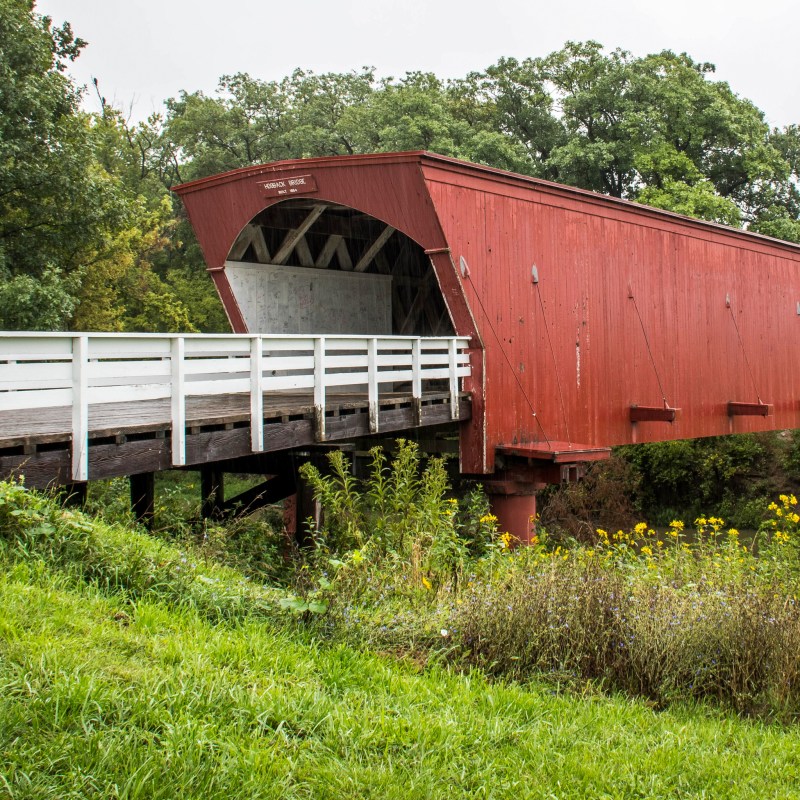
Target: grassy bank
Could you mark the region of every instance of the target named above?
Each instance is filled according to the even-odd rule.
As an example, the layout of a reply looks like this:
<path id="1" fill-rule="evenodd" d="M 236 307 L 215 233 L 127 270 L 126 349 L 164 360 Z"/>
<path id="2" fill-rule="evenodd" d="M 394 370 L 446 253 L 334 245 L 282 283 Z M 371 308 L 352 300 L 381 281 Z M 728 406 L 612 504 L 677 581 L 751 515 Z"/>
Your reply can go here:
<path id="1" fill-rule="evenodd" d="M 5 497 L 0 554 L 0 798 L 159 797 L 235 798 L 670 797 L 788 798 L 800 796 L 800 730 L 742 720 L 725 712 L 684 704 L 659 713 L 644 702 L 599 695 L 560 694 L 549 684 L 488 682 L 479 671 L 458 675 L 430 663 L 426 668 L 319 640 L 303 626 L 286 621 L 273 590 L 260 588 L 234 571 L 191 562 L 185 553 L 143 535 L 97 523 L 38 500 Z"/>

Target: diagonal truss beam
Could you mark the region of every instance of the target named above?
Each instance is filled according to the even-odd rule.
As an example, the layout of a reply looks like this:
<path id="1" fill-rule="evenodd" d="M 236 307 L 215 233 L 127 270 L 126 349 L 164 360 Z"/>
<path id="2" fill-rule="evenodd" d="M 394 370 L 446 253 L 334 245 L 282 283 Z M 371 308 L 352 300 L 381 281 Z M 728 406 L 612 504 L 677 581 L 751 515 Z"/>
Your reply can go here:
<path id="1" fill-rule="evenodd" d="M 384 246 L 395 230 L 392 226 L 387 225 L 374 242 L 368 248 L 357 263 L 354 269 L 355 272 L 363 272 L 368 268 L 377 254 Z"/>
<path id="2" fill-rule="evenodd" d="M 305 235 L 325 210 L 327 206 L 324 204 L 316 204 L 299 227 L 288 232 L 274 258 L 273 263 L 279 265 L 284 265 L 298 243 Z"/>
<path id="3" fill-rule="evenodd" d="M 233 261 L 240 261 L 244 256 L 249 246 L 252 244 L 256 257 L 260 263 L 270 264 L 270 254 L 263 235 L 263 230 L 260 225 L 248 224 L 237 238 L 229 254 L 229 259 Z"/>

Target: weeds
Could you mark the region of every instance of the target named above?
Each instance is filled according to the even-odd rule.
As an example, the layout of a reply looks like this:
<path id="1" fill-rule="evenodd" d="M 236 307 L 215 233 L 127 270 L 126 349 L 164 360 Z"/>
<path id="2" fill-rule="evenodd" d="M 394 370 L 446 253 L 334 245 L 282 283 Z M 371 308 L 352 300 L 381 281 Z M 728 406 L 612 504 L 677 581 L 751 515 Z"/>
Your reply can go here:
<path id="1" fill-rule="evenodd" d="M 784 493 L 771 505 L 755 536 L 746 539 L 717 516 L 698 517 L 691 529 L 676 519 L 660 532 L 642 523 L 612 532 L 598 528 L 590 542 L 570 546 L 549 537 L 541 526 L 535 546 L 514 548 L 511 536 L 498 530 L 485 498 L 478 490 L 452 498 L 441 459 L 423 461 L 414 443 L 402 442 L 392 461 L 376 450 L 367 480 L 355 480 L 342 454 L 333 455 L 330 475 L 304 468 L 325 510 L 323 526 L 313 532 L 314 548 L 293 564 L 289 590 L 269 589 L 238 577 L 233 592 L 226 570 L 213 566 L 214 529 L 209 529 L 208 562 L 197 559 L 197 549 L 185 550 L 118 527 L 100 524 L 13 484 L 0 484 L 0 550 L 10 560 L 49 563 L 78 580 L 130 599 L 155 598 L 199 609 L 209 620 L 298 619 L 324 637 L 411 656 L 416 662 L 445 661 L 466 670 L 476 666 L 493 675 L 528 680 L 537 675 L 560 685 L 594 685 L 643 696 L 660 706 L 677 701 L 712 700 L 742 713 L 793 720 L 800 712 L 800 608 L 796 592 L 800 573 L 800 516 L 796 496 Z"/>
<path id="2" fill-rule="evenodd" d="M 646 697 L 660 706 L 677 700 L 710 699 L 744 713 L 792 719 L 800 713 L 800 607 L 796 596 L 800 565 L 800 522 L 795 495 L 781 495 L 754 539 L 746 542 L 718 516 L 698 517 L 691 531 L 677 519 L 660 533 L 643 523 L 611 533 L 599 528 L 585 545 L 566 546 L 548 538 L 543 529 L 534 547 L 511 549 L 508 535 L 499 533 L 483 499 L 475 492 L 460 502 L 448 496 L 440 463 L 433 459 L 422 471 L 414 445 L 403 443 L 393 464 L 375 451 L 370 479 L 362 487 L 350 474 L 346 461 L 338 454 L 330 477 L 307 471 L 325 511 L 327 524 L 317 537 L 330 608 L 328 626 L 351 641 L 368 641 L 372 646 L 440 653 L 451 663 L 517 679 L 546 676 L 560 684 L 582 685 L 587 682 Z M 313 568 L 306 575 L 313 586 Z"/>
<path id="3" fill-rule="evenodd" d="M 331 562 L 341 577 L 362 578 L 373 568 L 387 569 L 415 588 L 432 589 L 440 585 L 457 583 L 468 560 L 484 555 L 496 544 L 497 533 L 484 496 L 476 492 L 468 493 L 460 507 L 458 499 L 447 497 L 449 487 L 443 458 L 430 458 L 424 466 L 418 446 L 411 441 L 399 440 L 397 453 L 390 465 L 381 448 L 372 448 L 369 477 L 362 486 L 352 475 L 346 456 L 338 451 L 330 454 L 331 475 L 323 475 L 310 463 L 300 468 L 323 508 L 325 522 L 321 530 L 313 532 L 317 551 L 325 557 L 332 553 L 347 555 Z"/>
<path id="4" fill-rule="evenodd" d="M 198 609 L 210 619 L 244 619 L 251 615 L 267 618 L 274 613 L 279 593 L 254 583 L 236 573 L 236 580 L 230 582 L 231 572 L 228 568 L 200 563 L 189 553 L 142 533 L 96 521 L 77 511 L 63 508 L 51 498 L 27 490 L 19 483 L 0 482 L 0 556 L 7 560 L 42 564 L 57 568 L 78 581 L 94 585 L 109 593 L 118 594 L 133 603 L 145 598 L 158 599 Z"/>
<path id="5" fill-rule="evenodd" d="M 318 532 L 316 551 L 296 567 L 303 593 L 259 587 L 234 570 L 202 563 L 176 545 L 69 510 L 17 484 L 0 484 L 0 795 L 12 797 L 449 797 L 550 797 L 556 785 L 560 796 L 792 796 L 798 744 L 796 729 L 745 722 L 695 705 L 708 697 L 747 714 L 792 721 L 798 706 L 798 615 L 795 597 L 800 520 L 794 495 L 779 497 L 755 540 L 745 542 L 718 517 L 699 517 L 692 532 L 676 520 L 662 535 L 642 523 L 626 531 L 598 532 L 591 544 L 567 548 L 541 531 L 535 547 L 513 549 L 476 491 L 457 501 L 436 472 L 393 475 L 393 465 L 382 460 L 381 476 L 407 488 L 407 529 L 398 510 L 379 545 L 371 540 L 369 484 L 351 484 L 347 508 L 359 510 L 338 546 L 325 529 Z M 419 520 L 435 518 L 437 535 L 458 538 L 458 559 L 433 557 L 438 543 Z M 656 716 L 644 704 L 597 695 L 597 688 L 617 689 L 672 708 Z M 364 648 L 409 656 L 402 666 L 343 646 L 342 637 Z M 586 700 L 558 691 L 565 685 L 579 690 Z M 500 679 L 487 685 L 476 665 Z M 525 687 L 504 684 L 505 677 L 524 679 Z M 460 676 L 435 665 L 457 664 Z"/>

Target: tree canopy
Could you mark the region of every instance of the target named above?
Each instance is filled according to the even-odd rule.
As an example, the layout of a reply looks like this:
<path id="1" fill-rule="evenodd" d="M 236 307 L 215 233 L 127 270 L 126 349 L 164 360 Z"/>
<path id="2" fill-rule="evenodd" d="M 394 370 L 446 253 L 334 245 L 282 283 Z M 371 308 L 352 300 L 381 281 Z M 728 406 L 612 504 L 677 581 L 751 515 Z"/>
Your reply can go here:
<path id="1" fill-rule="evenodd" d="M 172 184 L 251 164 L 288 158 L 421 149 L 548 179 L 794 241 L 800 241 L 800 126 L 770 129 L 760 109 L 714 77 L 714 66 L 671 51 L 638 56 L 620 49 L 607 52 L 598 42 L 568 43 L 555 53 L 521 60 L 508 58 L 458 79 L 444 81 L 432 73 L 410 72 L 399 78 L 378 78 L 372 68 L 320 75 L 300 68 L 278 81 L 267 81 L 244 73 L 222 76 L 215 94 L 184 91 L 144 123 L 132 124 L 104 101 L 96 81 L 99 113 L 81 111 L 82 92 L 68 75 L 69 66 L 85 46 L 66 23 L 59 26 L 36 12 L 33 0 L 0 0 L 0 309 L 2 328 L 65 328 L 127 330 L 223 330 L 227 326 L 181 207 L 167 191 Z"/>

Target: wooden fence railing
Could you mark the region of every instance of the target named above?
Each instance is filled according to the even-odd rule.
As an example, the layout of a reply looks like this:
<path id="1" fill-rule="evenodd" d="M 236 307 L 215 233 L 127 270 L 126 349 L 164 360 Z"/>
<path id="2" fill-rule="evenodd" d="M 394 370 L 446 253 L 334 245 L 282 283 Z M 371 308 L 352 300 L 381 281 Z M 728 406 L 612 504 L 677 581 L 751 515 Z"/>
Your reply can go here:
<path id="1" fill-rule="evenodd" d="M 325 439 L 326 390 L 363 391 L 368 399 L 371 432 L 378 431 L 378 403 L 381 384 L 409 384 L 409 395 L 419 409 L 425 382 L 447 380 L 453 417 L 457 419 L 459 380 L 470 373 L 467 338 L 455 337 L 253 335 L 54 333 L 0 333 L 0 425 L 5 412 L 70 406 L 72 415 L 72 477 L 76 482 L 88 479 L 89 407 L 94 405 L 164 399 L 171 400 L 172 460 L 175 466 L 185 465 L 186 397 L 249 393 L 252 452 L 264 451 L 263 428 L 264 402 L 270 393 L 305 390 L 313 394 L 318 439 Z"/>

